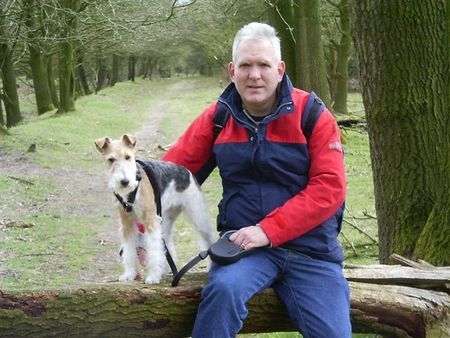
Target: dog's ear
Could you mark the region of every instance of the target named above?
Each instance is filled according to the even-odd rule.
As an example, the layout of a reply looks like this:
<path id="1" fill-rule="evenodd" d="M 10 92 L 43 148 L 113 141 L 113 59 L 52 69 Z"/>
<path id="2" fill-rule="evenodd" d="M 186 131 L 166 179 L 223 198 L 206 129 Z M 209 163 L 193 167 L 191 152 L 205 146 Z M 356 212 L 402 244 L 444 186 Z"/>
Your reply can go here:
<path id="1" fill-rule="evenodd" d="M 102 137 L 104 138 L 97 139 L 95 142 L 96 147 L 102 154 L 111 142 L 110 138 L 108 137 Z"/>
<path id="2" fill-rule="evenodd" d="M 127 145 L 131 147 L 132 148 L 134 148 L 136 144 L 137 140 L 137 139 L 134 135 L 128 134 L 124 134 L 122 137 L 122 142 Z"/>

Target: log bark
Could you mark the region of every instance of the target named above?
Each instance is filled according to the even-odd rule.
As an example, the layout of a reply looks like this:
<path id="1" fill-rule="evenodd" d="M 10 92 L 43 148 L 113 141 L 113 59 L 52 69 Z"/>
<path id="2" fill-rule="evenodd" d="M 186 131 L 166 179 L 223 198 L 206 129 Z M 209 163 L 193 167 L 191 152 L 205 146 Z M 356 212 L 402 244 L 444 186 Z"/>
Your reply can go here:
<path id="1" fill-rule="evenodd" d="M 145 285 L 137 282 L 124 284 L 115 282 L 72 287 L 57 290 L 13 291 L 0 291 L 0 336 L 35 337 L 63 336 L 68 337 L 120 337 L 124 336 L 171 337 L 186 337 L 190 335 L 200 298 L 202 286 L 206 279 L 206 273 L 189 273 L 181 282 L 181 286 L 174 288 L 170 287 L 170 277 L 158 285 Z M 427 271 L 397 266 L 376 266 L 372 268 L 358 268 L 344 269 L 352 290 L 351 301 L 351 312 L 353 332 L 360 333 L 377 333 L 387 337 L 426 337 L 433 338 L 450 336 L 449 321 L 450 296 L 445 292 L 395 285 L 394 283 L 404 284 L 401 277 L 418 280 L 433 280 L 435 284 L 448 285 L 450 281 L 450 269 L 436 269 L 433 276 Z M 271 288 L 252 298 L 249 304 L 250 315 L 246 321 L 242 332 L 250 333 L 294 331 L 283 306 Z M 396 274 L 396 278 L 385 278 Z M 376 275 L 382 276 L 377 281 Z"/>

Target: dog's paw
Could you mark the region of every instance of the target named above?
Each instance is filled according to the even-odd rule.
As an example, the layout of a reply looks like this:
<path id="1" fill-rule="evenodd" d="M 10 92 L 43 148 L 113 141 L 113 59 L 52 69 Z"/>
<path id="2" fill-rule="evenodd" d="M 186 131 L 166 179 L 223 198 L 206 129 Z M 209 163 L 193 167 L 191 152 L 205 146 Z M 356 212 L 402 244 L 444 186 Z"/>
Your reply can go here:
<path id="1" fill-rule="evenodd" d="M 119 278 L 119 281 L 122 282 L 131 281 L 135 280 L 135 279 L 137 275 L 137 273 L 126 273 L 122 274 Z"/>
<path id="2" fill-rule="evenodd" d="M 160 282 L 161 280 L 161 276 L 157 277 L 159 276 L 147 276 L 146 280 L 145 278 L 145 283 L 148 284 L 156 284 Z"/>

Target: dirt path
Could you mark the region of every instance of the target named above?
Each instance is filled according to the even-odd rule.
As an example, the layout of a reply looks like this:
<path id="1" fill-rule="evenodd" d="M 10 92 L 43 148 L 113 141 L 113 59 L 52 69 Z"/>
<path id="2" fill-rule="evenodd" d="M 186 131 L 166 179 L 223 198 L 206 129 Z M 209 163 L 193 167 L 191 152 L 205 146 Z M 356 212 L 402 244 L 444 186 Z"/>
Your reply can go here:
<path id="1" fill-rule="evenodd" d="M 30 162 L 25 154 L 16 153 L 7 155 L 0 149 L 0 173 L 13 178 L 20 184 L 27 184 L 26 180 L 35 177 L 50 177 L 57 189 L 56 193 L 47 197 L 45 203 L 33 204 L 32 202 L 14 201 L 4 195 L 0 204 L 0 230 L 8 226 L 8 222 L 14 222 L 28 215 L 38 215 L 55 214 L 81 216 L 101 214 L 109 220 L 107 225 L 100 225 L 95 220 L 88 222 L 87 227 L 100 227 L 100 232 L 95 240 L 100 245 L 106 243 L 118 243 L 118 223 L 116 219 L 117 211 L 113 205 L 114 197 L 107 187 L 107 179 L 104 165 L 99 155 L 99 163 L 92 169 L 54 168 L 45 168 Z M 138 158 L 159 158 L 163 152 L 157 148 L 161 138 L 159 126 L 165 114 L 165 106 L 170 103 L 170 96 L 181 90 L 186 90 L 186 82 L 178 82 L 165 90 L 165 96 L 157 106 L 149 108 L 147 119 L 139 131 L 129 131 L 138 137 Z M 113 265 L 117 266 L 118 256 L 118 251 L 112 251 L 93 257 L 92 263 L 93 267 L 79 273 L 81 280 L 87 282 L 97 282 L 105 279 L 104 271 L 108 271 Z M 96 267 L 101 266 L 103 271 L 97 271 Z"/>

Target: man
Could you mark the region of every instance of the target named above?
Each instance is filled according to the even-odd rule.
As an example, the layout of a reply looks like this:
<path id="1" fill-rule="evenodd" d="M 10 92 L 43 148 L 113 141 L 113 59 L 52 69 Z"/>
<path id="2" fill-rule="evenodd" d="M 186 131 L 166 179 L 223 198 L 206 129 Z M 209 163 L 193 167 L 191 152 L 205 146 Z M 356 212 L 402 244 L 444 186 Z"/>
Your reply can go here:
<path id="1" fill-rule="evenodd" d="M 246 303 L 257 292 L 272 287 L 286 307 L 293 325 L 305 338 L 312 337 L 342 338 L 351 337 L 351 328 L 349 316 L 349 287 L 342 273 L 343 252 L 337 238 L 341 224 L 345 194 L 345 178 L 339 129 L 331 113 L 326 108 L 320 115 L 308 140 L 303 134 L 300 120 L 310 94 L 293 87 L 285 72 L 285 63 L 281 61 L 280 42 L 271 26 L 259 23 L 250 23 L 242 28 L 235 37 L 229 74 L 233 82 L 213 105 L 209 107 L 197 118 L 163 158 L 185 166 L 193 172 L 201 184 L 217 163 L 223 183 L 223 198 L 219 204 L 218 227 L 220 231 L 237 230 L 229 239 L 252 253 L 237 262 L 224 266 L 213 263 L 203 293 L 192 335 L 193 338 L 233 337 L 239 332 L 248 313 Z M 218 109 L 225 109 L 230 115 L 223 129 L 215 138 L 213 117 Z"/>

